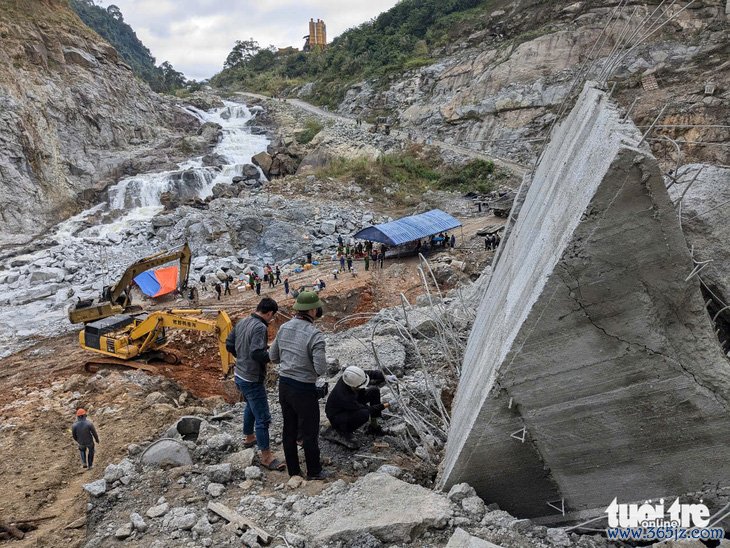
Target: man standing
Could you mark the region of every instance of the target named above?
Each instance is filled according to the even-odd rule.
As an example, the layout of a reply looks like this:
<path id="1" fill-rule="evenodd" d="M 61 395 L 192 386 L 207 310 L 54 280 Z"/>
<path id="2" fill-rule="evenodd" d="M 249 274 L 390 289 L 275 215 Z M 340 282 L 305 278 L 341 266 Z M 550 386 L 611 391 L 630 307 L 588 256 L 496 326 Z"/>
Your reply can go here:
<path id="1" fill-rule="evenodd" d="M 320 415 L 316 382 L 319 377 L 325 374 L 327 369 L 324 336 L 314 325 L 315 319 L 321 317 L 323 304 L 316 293 L 311 291 L 301 291 L 293 308 L 298 312 L 296 316 L 282 325 L 270 350 L 271 361 L 280 364 L 279 373 L 279 401 L 282 409 L 283 421 L 283 447 L 289 476 L 302 475 L 297 450 L 297 439 L 302 439 L 307 469 L 306 480 L 321 480 L 331 475 L 322 469 L 318 443 Z"/>
<path id="2" fill-rule="evenodd" d="M 287 276 L 284 280 L 284 290 L 285 296 L 288 296 L 289 294 L 290 289 L 288 277 Z"/>
<path id="3" fill-rule="evenodd" d="M 95 441 L 99 444 L 99 437 L 93 424 L 87 420 L 87 413 L 83 408 L 79 408 L 76 413 L 77 420 L 72 427 L 72 437 L 77 443 L 80 451 L 82 464 L 84 468 L 92 468 L 95 452 Z"/>
<path id="4" fill-rule="evenodd" d="M 275 267 L 275 283 L 278 284 L 282 282 L 281 277 L 281 272 L 280 268 L 277 263 L 277 265 Z"/>
<path id="5" fill-rule="evenodd" d="M 226 348 L 236 359 L 234 374 L 236 385 L 245 398 L 246 404 L 243 414 L 244 447 L 258 446 L 261 464 L 271 470 L 283 470 L 286 466 L 276 458 L 270 448 L 269 429 L 271 418 L 265 386 L 266 366 L 269 361 L 268 344 L 268 325 L 278 311 L 278 304 L 272 298 L 264 298 L 258 304 L 255 312 L 245 319 L 239 321 L 226 339 Z"/>
<path id="6" fill-rule="evenodd" d="M 452 234 L 450 238 L 450 246 L 452 249 L 455 248 L 456 239 L 454 234 Z"/>
<path id="7" fill-rule="evenodd" d="M 365 253 L 364 258 L 364 267 L 366 272 L 369 271 L 370 258 L 369 254 Z"/>
<path id="8" fill-rule="evenodd" d="M 214 286 L 217 296 L 217 300 L 220 300 L 221 298 L 221 284 L 218 282 L 216 282 Z"/>
<path id="9" fill-rule="evenodd" d="M 225 279 L 224 284 L 224 295 L 231 295 L 230 286 L 231 280 L 232 282 L 232 278 L 229 274 Z"/>

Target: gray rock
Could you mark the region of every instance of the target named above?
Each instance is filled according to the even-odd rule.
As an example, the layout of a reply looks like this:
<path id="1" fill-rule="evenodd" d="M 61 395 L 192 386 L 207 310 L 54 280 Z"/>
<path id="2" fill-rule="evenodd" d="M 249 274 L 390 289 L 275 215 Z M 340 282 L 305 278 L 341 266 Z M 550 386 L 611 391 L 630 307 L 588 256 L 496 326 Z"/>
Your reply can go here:
<path id="1" fill-rule="evenodd" d="M 258 480 L 263 477 L 263 473 L 261 469 L 257 466 L 250 466 L 245 469 L 245 475 L 246 479 L 251 480 Z"/>
<path id="2" fill-rule="evenodd" d="M 107 488 L 107 483 L 104 479 L 100 479 L 90 483 L 83 485 L 83 489 L 93 496 L 98 497 L 102 495 L 106 492 Z"/>
<path id="3" fill-rule="evenodd" d="M 206 444 L 210 449 L 218 451 L 223 451 L 227 449 L 231 444 L 233 440 L 232 436 L 226 433 L 223 433 L 212 436 L 206 440 Z"/>
<path id="4" fill-rule="evenodd" d="M 166 528 L 174 530 L 190 530 L 197 524 L 198 518 L 195 513 L 186 513 L 176 516 L 169 520 L 169 522 L 163 524 Z"/>
<path id="5" fill-rule="evenodd" d="M 211 465 L 206 467 L 206 473 L 210 478 L 214 482 L 224 484 L 231 480 L 232 470 L 232 465 L 229 463 L 221 463 L 223 464 Z"/>
<path id="6" fill-rule="evenodd" d="M 468 514 L 472 515 L 476 518 L 481 519 L 486 511 L 486 506 L 484 502 L 480 497 L 476 496 L 471 496 L 464 498 L 461 502 L 462 507 Z"/>
<path id="7" fill-rule="evenodd" d="M 135 472 L 135 467 L 132 462 L 125 458 L 118 464 L 109 464 L 104 471 L 104 478 L 107 482 L 112 483 L 120 479 L 125 476 L 132 476 Z"/>
<path id="8" fill-rule="evenodd" d="M 337 229 L 337 221 L 333 220 L 326 220 L 321 223 L 320 227 L 320 231 L 325 234 L 330 235 L 334 234 Z"/>
<path id="9" fill-rule="evenodd" d="M 419 486 L 406 483 L 386 474 L 370 473 L 353 484 L 349 490 L 336 496 L 333 503 L 304 517 L 300 522 L 303 533 L 311 537 L 314 544 L 319 545 L 337 540 L 346 541 L 368 532 L 384 542 L 407 542 L 412 540 L 412 535 L 429 527 L 441 528 L 445 526 L 451 516 L 448 499 Z M 397 509 L 399 511 L 383 511 L 384 508 Z M 342 508 L 347 508 L 348 512 L 342 512 Z"/>
<path id="10" fill-rule="evenodd" d="M 388 474 L 396 478 L 400 478 L 403 474 L 403 470 L 397 466 L 388 464 L 384 464 L 376 472 L 380 473 Z"/>
<path id="11" fill-rule="evenodd" d="M 213 497 L 219 497 L 225 490 L 225 486 L 220 483 L 210 483 L 206 488 L 207 493 Z"/>
<path id="12" fill-rule="evenodd" d="M 169 504 L 165 502 L 160 504 L 159 504 L 148 509 L 146 513 L 147 517 L 151 518 L 155 518 L 160 517 L 166 514 L 169 510 Z"/>
<path id="13" fill-rule="evenodd" d="M 187 448 L 184 444 L 176 440 L 170 439 L 162 439 L 152 443 L 146 448 L 141 457 L 142 464 L 163 467 L 171 467 L 192 465 L 193 461 Z"/>
<path id="14" fill-rule="evenodd" d="M 139 513 L 134 512 L 130 514 L 130 521 L 136 531 L 145 532 L 148 528 L 147 524 Z"/>
<path id="15" fill-rule="evenodd" d="M 286 532 L 284 536 L 287 543 L 294 548 L 304 548 L 306 545 L 306 539 L 304 536 L 291 532 Z"/>
<path id="16" fill-rule="evenodd" d="M 255 454 L 255 448 L 248 448 L 229 455 L 224 459 L 224 463 L 230 463 L 234 472 L 243 472 L 248 467 L 252 465 Z"/>
<path id="17" fill-rule="evenodd" d="M 192 529 L 192 532 L 196 533 L 202 537 L 207 537 L 213 533 L 213 528 L 206 516 L 201 516 L 196 523 Z"/>
<path id="18" fill-rule="evenodd" d="M 500 546 L 490 542 L 471 535 L 461 528 L 457 528 L 445 548 L 503 548 Z"/>
<path id="19" fill-rule="evenodd" d="M 126 523 L 117 529 L 114 534 L 115 538 L 120 539 L 118 540 L 123 540 L 131 536 L 133 532 L 134 528 L 132 523 Z"/>
<path id="20" fill-rule="evenodd" d="M 562 529 L 552 528 L 548 528 L 546 534 L 546 538 L 551 545 L 557 547 L 564 547 L 566 548 L 572 545 L 572 543 L 566 531 Z"/>
<path id="21" fill-rule="evenodd" d="M 476 496 L 476 491 L 467 483 L 460 483 L 452 486 L 447 495 L 449 499 L 457 503 L 461 502 L 464 498 Z"/>

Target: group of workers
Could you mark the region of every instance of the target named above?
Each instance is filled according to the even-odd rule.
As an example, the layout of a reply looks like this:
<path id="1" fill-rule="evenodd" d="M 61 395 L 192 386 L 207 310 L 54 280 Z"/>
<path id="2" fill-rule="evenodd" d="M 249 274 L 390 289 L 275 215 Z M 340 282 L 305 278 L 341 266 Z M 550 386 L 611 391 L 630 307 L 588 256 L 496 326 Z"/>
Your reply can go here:
<path id="1" fill-rule="evenodd" d="M 268 326 L 278 311 L 278 304 L 272 298 L 263 298 L 249 317 L 238 322 L 226 341 L 226 347 L 236 358 L 234 372 L 236 384 L 246 402 L 243 412 L 243 443 L 245 447 L 258 446 L 261 465 L 271 470 L 287 470 L 290 476 L 302 476 L 310 480 L 323 480 L 331 474 L 322 469 L 319 446 L 320 411 L 319 400 L 328 394 L 327 384 L 320 381 L 327 371 L 324 335 L 314 324 L 323 314 L 323 304 L 315 291 L 302 291 L 297 296 L 293 308 L 296 312 L 295 316 L 281 326 L 272 345 L 268 346 Z M 327 399 L 325 412 L 332 426 L 326 438 L 354 449 L 353 432 L 367 423 L 367 431 L 375 436 L 384 433 L 376 421 L 390 404 L 380 402 L 380 390 L 369 382 L 396 382 L 395 376 L 385 376 L 379 371 L 366 371 L 356 366 L 348 366 Z M 269 432 L 271 417 L 265 385 L 268 362 L 279 364 L 278 399 L 282 414 L 282 440 L 285 462 L 280 462 L 271 450 Z M 306 466 L 306 477 L 302 472 L 298 454 L 298 444 L 303 448 Z"/>

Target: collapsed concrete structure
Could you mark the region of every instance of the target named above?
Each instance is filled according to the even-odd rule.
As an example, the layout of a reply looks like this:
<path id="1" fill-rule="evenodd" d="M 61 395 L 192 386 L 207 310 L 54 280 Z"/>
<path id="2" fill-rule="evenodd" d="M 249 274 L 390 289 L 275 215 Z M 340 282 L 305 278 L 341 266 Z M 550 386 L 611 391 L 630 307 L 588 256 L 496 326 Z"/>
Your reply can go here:
<path id="1" fill-rule="evenodd" d="M 696 279 L 687 279 L 694 267 L 658 167 L 636 126 L 623 120 L 604 92 L 587 85 L 569 116 L 556 127 L 491 277 L 468 342 L 440 481 L 446 486 L 468 481 L 483 498 L 521 517 L 549 516 L 571 511 L 605 509 L 615 496 L 622 502 L 674 496 L 702 489 L 704 484 L 730 485 L 730 461 L 725 448 L 730 430 L 730 367 L 713 334 Z"/>

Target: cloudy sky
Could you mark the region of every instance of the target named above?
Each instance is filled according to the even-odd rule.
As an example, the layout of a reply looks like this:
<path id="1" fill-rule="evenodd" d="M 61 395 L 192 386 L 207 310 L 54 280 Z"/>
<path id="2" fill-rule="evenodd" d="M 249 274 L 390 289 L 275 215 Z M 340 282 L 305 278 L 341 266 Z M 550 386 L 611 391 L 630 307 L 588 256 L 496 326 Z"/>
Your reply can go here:
<path id="1" fill-rule="evenodd" d="M 273 44 L 278 47 L 293 46 L 300 48 L 303 44 L 302 37 L 308 33 L 309 18 L 325 20 L 328 42 L 346 30 L 372 18 L 396 4 L 396 0 L 138 0 L 97 0 L 96 4 L 105 7 L 111 4 L 117 5 L 122 11 L 124 18 L 155 57 L 158 65 L 166 60 L 190 79 L 205 79 L 220 71 L 236 40 L 254 39 L 263 47 Z"/>

